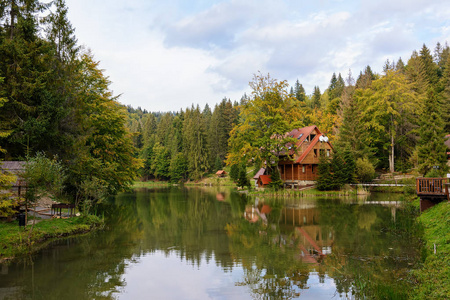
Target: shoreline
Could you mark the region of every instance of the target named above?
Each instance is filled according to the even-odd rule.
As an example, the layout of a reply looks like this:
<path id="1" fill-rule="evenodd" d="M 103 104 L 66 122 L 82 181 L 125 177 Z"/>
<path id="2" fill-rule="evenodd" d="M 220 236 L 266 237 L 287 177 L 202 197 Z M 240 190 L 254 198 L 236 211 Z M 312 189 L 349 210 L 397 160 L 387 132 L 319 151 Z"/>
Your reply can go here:
<path id="1" fill-rule="evenodd" d="M 28 225 L 25 229 L 18 226 L 17 222 L 0 222 L 0 263 L 7 263 L 28 254 L 32 254 L 46 246 L 50 242 L 55 240 L 77 235 L 86 234 L 102 227 L 104 221 L 96 216 L 83 216 L 64 219 L 53 219 L 43 220 L 35 224 L 31 232 L 32 225 Z"/>

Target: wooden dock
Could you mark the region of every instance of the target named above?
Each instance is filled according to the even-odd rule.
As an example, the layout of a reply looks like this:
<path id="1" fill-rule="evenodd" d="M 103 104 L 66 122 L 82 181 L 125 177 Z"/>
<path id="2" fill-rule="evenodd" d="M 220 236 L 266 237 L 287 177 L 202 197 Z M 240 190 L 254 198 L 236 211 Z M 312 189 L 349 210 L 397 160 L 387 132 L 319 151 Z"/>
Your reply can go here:
<path id="1" fill-rule="evenodd" d="M 417 194 L 420 198 L 420 208 L 421 212 L 445 200 L 449 200 L 449 185 L 448 178 L 416 178 L 416 190 Z"/>

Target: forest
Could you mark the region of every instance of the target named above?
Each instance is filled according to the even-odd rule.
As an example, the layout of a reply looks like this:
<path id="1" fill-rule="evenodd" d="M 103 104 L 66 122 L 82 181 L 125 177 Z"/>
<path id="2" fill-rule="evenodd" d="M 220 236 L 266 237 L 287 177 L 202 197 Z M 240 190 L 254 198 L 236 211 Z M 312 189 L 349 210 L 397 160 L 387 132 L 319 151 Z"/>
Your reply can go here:
<path id="1" fill-rule="evenodd" d="M 115 194 L 134 181 L 141 163 L 135 156 L 135 150 L 131 139 L 132 135 L 125 126 L 127 115 L 126 109 L 118 102 L 109 89 L 109 79 L 105 77 L 91 51 L 77 45 L 74 29 L 68 19 L 66 6 L 64 0 L 58 0 L 45 4 L 35 0 L 0 1 L 0 81 L 0 123 L 2 160 L 26 160 L 40 155 L 59 162 L 63 167 L 65 175 L 64 194 L 72 201 L 98 190 L 105 194 Z"/>
<path id="2" fill-rule="evenodd" d="M 106 194 L 114 194 L 129 186 L 135 178 L 165 180 L 173 182 L 196 181 L 227 166 L 252 167 L 256 170 L 268 162 L 272 167 L 277 164 L 277 156 L 290 142 L 285 133 L 293 129 L 314 124 L 329 137 L 337 153 L 346 153 L 354 162 L 361 161 L 378 170 L 387 172 L 416 170 L 422 175 L 447 172 L 447 152 L 444 139 L 450 128 L 450 50 L 447 44 L 437 44 L 432 51 L 424 44 L 418 52 L 414 50 L 407 60 L 385 61 L 381 74 L 374 73 L 369 65 L 355 76 L 349 71 L 345 75 L 333 73 L 328 87 L 322 92 L 317 85 L 311 95 L 307 95 L 299 79 L 290 87 L 287 81 L 274 79 L 269 75 L 258 73 L 250 81 L 251 94 L 245 94 L 239 99 L 224 98 L 213 107 L 193 105 L 171 112 L 153 112 L 121 104 L 118 97 L 113 95 L 109 87 L 110 83 L 90 50 L 78 45 L 74 29 L 68 19 L 64 0 L 56 0 L 47 5 L 35 0 L 0 1 L 0 26 L 0 131 L 2 160 L 26 160 L 41 153 L 60 162 L 65 170 L 65 193 L 73 198 L 101 189 Z"/>

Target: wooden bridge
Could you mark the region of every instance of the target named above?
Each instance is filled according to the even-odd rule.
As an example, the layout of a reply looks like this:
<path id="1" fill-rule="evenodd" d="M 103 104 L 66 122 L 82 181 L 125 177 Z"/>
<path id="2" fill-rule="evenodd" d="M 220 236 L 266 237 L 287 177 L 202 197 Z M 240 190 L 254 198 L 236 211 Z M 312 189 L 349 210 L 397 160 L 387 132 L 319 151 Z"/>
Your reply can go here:
<path id="1" fill-rule="evenodd" d="M 420 208 L 421 212 L 445 200 L 449 200 L 449 178 L 416 178 L 416 190 L 417 194 L 420 198 Z"/>

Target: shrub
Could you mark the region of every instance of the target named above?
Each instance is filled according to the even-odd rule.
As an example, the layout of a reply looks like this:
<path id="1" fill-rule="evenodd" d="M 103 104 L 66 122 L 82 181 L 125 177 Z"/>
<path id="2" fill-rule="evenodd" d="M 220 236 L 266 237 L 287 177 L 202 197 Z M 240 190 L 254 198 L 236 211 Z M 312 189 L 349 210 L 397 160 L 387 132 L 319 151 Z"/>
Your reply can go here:
<path id="1" fill-rule="evenodd" d="M 360 159 L 362 158 L 358 158 L 356 162 L 356 175 L 359 182 L 367 182 L 372 180 L 375 176 L 375 169 L 372 163 L 366 158 Z"/>

